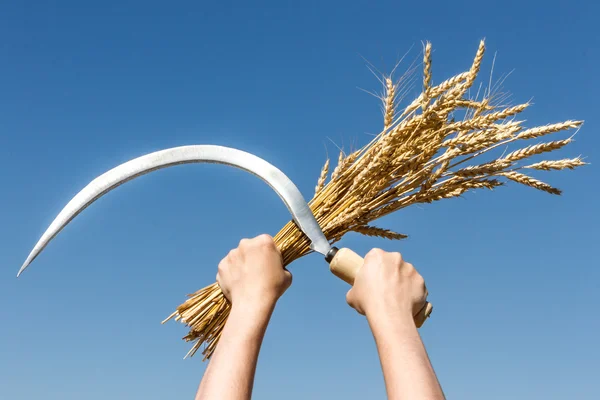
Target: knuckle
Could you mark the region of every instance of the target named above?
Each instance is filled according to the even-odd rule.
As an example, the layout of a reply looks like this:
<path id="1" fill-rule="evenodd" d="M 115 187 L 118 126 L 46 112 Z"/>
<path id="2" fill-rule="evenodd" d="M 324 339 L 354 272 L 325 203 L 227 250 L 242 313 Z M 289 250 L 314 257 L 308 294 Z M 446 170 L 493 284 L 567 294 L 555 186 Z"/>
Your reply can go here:
<path id="1" fill-rule="evenodd" d="M 366 254 L 365 259 L 374 260 L 380 260 L 385 254 L 385 253 L 382 249 L 378 248 L 373 248 Z"/>
<path id="2" fill-rule="evenodd" d="M 217 274 L 218 276 L 226 271 L 226 266 L 227 262 L 224 260 L 222 260 L 218 265 L 217 271 L 218 270 Z"/>
<path id="3" fill-rule="evenodd" d="M 425 278 L 415 270 L 415 284 L 416 282 L 419 286 L 420 287 L 425 287 Z"/>
<path id="4" fill-rule="evenodd" d="M 256 237 L 256 242 L 261 245 L 265 246 L 269 246 L 274 245 L 273 239 L 270 235 L 266 234 L 262 234 Z"/>
<path id="5" fill-rule="evenodd" d="M 400 264 L 403 263 L 403 258 L 401 253 L 397 252 L 390 253 L 390 255 L 392 259 L 396 264 Z"/>
<path id="6" fill-rule="evenodd" d="M 409 276 L 411 276 L 415 274 L 416 272 L 416 270 L 412 264 L 407 262 L 402 261 L 399 265 L 400 265 L 400 268 L 404 275 Z"/>
<path id="7" fill-rule="evenodd" d="M 379 256 L 383 256 L 385 253 L 385 251 L 379 248 L 374 248 L 369 252 L 372 253 L 374 255 Z"/>
<path id="8" fill-rule="evenodd" d="M 237 258 L 238 254 L 238 250 L 237 249 L 234 249 L 230 250 L 226 258 L 226 260 L 231 261 L 235 260 Z"/>

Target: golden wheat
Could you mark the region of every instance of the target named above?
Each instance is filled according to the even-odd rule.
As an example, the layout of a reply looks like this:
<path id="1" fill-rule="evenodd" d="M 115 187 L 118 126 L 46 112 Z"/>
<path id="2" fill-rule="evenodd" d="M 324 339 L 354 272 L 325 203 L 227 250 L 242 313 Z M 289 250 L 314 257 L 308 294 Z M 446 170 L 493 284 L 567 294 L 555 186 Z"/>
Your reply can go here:
<path id="1" fill-rule="evenodd" d="M 587 165 L 579 158 L 575 158 L 573 159 L 567 159 L 557 160 L 543 161 L 529 165 L 523 167 L 523 168 L 532 169 L 543 170 L 547 171 L 554 170 L 573 169 L 580 166 Z"/>
<path id="2" fill-rule="evenodd" d="M 531 156 L 559 149 L 570 143 L 573 139 L 565 139 L 563 140 L 555 141 L 537 144 L 538 145 L 533 145 L 517 150 L 513 151 L 503 158 L 503 160 L 512 161 L 516 161 L 527 158 L 531 157 Z"/>
<path id="3" fill-rule="evenodd" d="M 349 232 L 392 239 L 403 239 L 405 235 L 369 225 L 375 220 L 413 204 L 428 203 L 460 196 L 469 191 L 484 189 L 493 190 L 509 181 L 519 183 L 552 194 L 561 194 L 560 190 L 516 170 L 523 168 L 538 170 L 572 169 L 585 164 L 579 158 L 554 161 L 540 161 L 520 168 L 518 163 L 532 156 L 560 149 L 571 142 L 571 137 L 516 149 L 506 155 L 466 165 L 495 150 L 502 150 L 516 142 L 580 127 L 583 121 L 569 121 L 525 129 L 522 121 L 512 120 L 528 107 L 529 103 L 512 106 L 497 105 L 507 96 L 500 93 L 486 93 L 482 99 L 473 99 L 466 95 L 474 83 L 481 68 L 486 45 L 481 41 L 469 70 L 445 80 L 437 86 L 432 86 L 431 59 L 431 46 L 428 42 L 423 49 L 423 92 L 398 114 L 397 96 L 401 89 L 388 76 L 381 80 L 384 86 L 384 129 L 365 146 L 347 155 L 342 150 L 328 182 L 329 159 L 325 163 L 317 182 L 314 196 L 308 204 L 332 245 Z M 194 293 L 163 322 L 173 318 L 186 324 L 191 329 L 184 339 L 194 344 L 188 355 L 192 355 L 204 345 L 205 359 L 211 356 L 216 347 L 230 311 L 230 306 L 216 282 Z M 307 239 L 291 220 L 273 237 L 286 265 L 311 252 Z"/>
<path id="4" fill-rule="evenodd" d="M 396 87 L 391 78 L 387 77 L 385 80 L 386 86 L 385 86 L 384 109 L 384 130 L 387 130 L 392 124 L 394 119 L 395 113 L 395 107 Z"/>
<path id="5" fill-rule="evenodd" d="M 361 225 L 351 229 L 354 231 L 362 234 L 368 236 L 380 237 L 388 239 L 397 240 L 404 239 L 408 237 L 407 235 L 401 234 L 390 230 L 368 225 Z"/>
<path id="6" fill-rule="evenodd" d="M 323 189 L 327 176 L 329 169 L 329 165 L 330 161 L 331 160 L 327 159 L 323 167 L 315 189 L 315 194 L 316 194 Z"/>
<path id="7" fill-rule="evenodd" d="M 514 171 L 510 171 L 497 174 L 503 176 L 504 176 L 513 181 L 547 192 L 551 194 L 559 195 L 562 193 L 560 189 L 555 188 L 547 184 L 536 179 L 521 173 Z"/>

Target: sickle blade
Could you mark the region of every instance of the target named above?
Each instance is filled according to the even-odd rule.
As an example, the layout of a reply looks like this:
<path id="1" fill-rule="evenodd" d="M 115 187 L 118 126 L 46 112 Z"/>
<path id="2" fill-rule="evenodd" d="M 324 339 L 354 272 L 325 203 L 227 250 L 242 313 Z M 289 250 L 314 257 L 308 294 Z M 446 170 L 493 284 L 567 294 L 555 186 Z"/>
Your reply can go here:
<path id="1" fill-rule="evenodd" d="M 265 181 L 280 197 L 286 205 L 294 220 L 302 231 L 306 233 L 311 241 L 311 248 L 324 254 L 329 250 L 330 246 L 315 218 L 299 190 L 287 176 L 273 165 L 258 157 L 243 151 L 226 147 L 211 145 L 191 145 L 162 150 L 139 157 L 110 170 L 92 181 L 67 204 L 44 233 L 35 246 L 18 272 L 17 277 L 22 273 L 49 243 L 68 223 L 100 197 L 126 182 L 153 171 L 177 165 L 195 163 L 213 163 L 233 166 L 251 173 Z"/>

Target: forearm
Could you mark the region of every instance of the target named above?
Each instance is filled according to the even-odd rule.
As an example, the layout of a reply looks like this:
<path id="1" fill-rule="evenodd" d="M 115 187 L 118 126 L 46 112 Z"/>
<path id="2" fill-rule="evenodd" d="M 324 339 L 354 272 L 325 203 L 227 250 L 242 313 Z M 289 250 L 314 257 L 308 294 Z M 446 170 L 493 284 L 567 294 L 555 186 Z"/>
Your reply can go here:
<path id="1" fill-rule="evenodd" d="M 405 316 L 395 315 L 391 316 L 382 313 L 367 317 L 375 339 L 381 362 L 388 396 L 390 400 L 403 400 L 444 399 L 444 396 L 417 329 L 410 315 Z"/>
<path id="2" fill-rule="evenodd" d="M 271 303 L 249 305 L 245 304 L 234 305 L 215 351 L 206 370 L 195 400 L 247 400 L 251 398 L 253 383 L 258 355 L 266 329 L 274 307 Z"/>

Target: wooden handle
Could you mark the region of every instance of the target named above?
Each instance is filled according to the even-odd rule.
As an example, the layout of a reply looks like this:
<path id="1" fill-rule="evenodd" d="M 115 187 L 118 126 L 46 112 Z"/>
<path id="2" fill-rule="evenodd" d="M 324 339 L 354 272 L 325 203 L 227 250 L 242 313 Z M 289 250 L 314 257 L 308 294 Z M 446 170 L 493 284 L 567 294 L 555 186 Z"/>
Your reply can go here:
<path id="1" fill-rule="evenodd" d="M 330 271 L 335 275 L 349 284 L 353 285 L 357 273 L 364 263 L 364 259 L 356 253 L 346 247 L 338 250 L 334 248 L 334 253 L 333 257 L 330 261 Z M 414 315 L 414 320 L 417 327 L 420 328 L 431 314 L 433 307 L 430 302 L 425 302 L 421 310 Z"/>
<path id="2" fill-rule="evenodd" d="M 346 248 L 338 249 L 330 263 L 330 271 L 335 275 L 349 284 L 353 286 L 355 277 L 364 262 L 364 259 L 356 253 L 351 250 Z"/>

